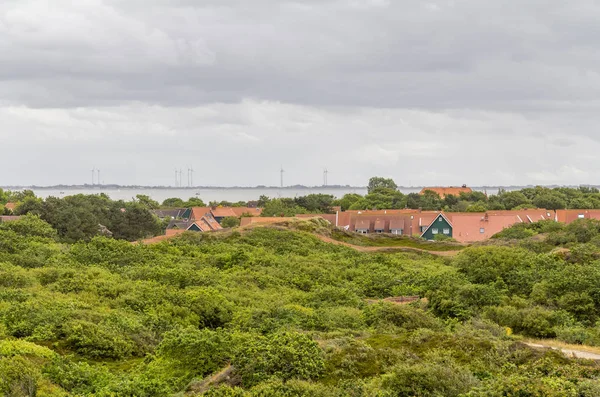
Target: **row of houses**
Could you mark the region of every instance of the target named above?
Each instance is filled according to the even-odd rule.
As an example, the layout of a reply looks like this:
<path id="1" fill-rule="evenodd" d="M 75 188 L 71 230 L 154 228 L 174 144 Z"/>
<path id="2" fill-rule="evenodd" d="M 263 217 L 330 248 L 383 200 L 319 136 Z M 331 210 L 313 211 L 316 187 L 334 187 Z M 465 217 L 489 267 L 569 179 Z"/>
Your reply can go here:
<path id="1" fill-rule="evenodd" d="M 169 219 L 170 221 L 167 227 L 167 234 L 173 234 L 172 230 L 195 231 L 203 232 L 220 230 L 223 228 L 221 224 L 224 219 L 230 217 L 240 218 L 243 217 L 256 217 L 262 214 L 262 208 L 240 207 L 194 207 L 190 208 L 183 208 L 164 210 L 157 210 L 153 211 L 155 215 L 161 219 Z"/>
<path id="2" fill-rule="evenodd" d="M 561 210 L 553 211 L 542 209 L 503 211 L 489 211 L 481 213 L 458 213 L 435 211 L 404 210 L 350 211 L 338 211 L 334 214 L 311 214 L 297 215 L 297 218 L 321 217 L 337 227 L 350 231 L 362 234 L 379 234 L 386 233 L 400 235 L 421 237 L 433 241 L 437 235 L 443 235 L 461 242 L 468 243 L 486 240 L 504 229 L 519 223 L 532 223 L 544 220 L 550 220 L 567 224 L 579 219 L 595 219 L 600 220 L 600 210 Z M 241 226 L 257 223 L 274 223 L 282 220 L 282 218 L 244 218 Z"/>

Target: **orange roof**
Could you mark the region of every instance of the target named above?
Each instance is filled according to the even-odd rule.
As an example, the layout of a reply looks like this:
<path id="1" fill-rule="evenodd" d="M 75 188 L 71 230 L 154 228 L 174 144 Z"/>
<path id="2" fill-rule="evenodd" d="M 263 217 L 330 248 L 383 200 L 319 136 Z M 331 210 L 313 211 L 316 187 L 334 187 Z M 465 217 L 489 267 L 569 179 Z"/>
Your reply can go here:
<path id="1" fill-rule="evenodd" d="M 211 212 L 214 217 L 237 217 L 236 213 L 235 213 L 231 207 L 219 207 L 212 209 Z"/>
<path id="2" fill-rule="evenodd" d="M 11 202 L 4 204 L 4 207 L 12 211 L 14 211 L 17 205 L 16 203 Z"/>
<path id="3" fill-rule="evenodd" d="M 570 210 L 557 210 L 556 213 L 557 221 L 563 223 L 569 224 L 576 220 L 581 219 L 593 219 L 600 220 L 600 210 L 594 209 L 574 209 Z"/>
<path id="4" fill-rule="evenodd" d="M 241 220 L 241 226 L 246 226 L 252 224 L 269 224 L 276 223 L 293 220 L 298 218 L 292 217 L 243 217 Z"/>
<path id="5" fill-rule="evenodd" d="M 204 216 L 201 219 L 196 221 L 196 224 L 203 232 L 219 230 L 223 229 L 221 225 L 216 221 L 212 215 L 208 214 Z"/>
<path id="6" fill-rule="evenodd" d="M 240 217 L 244 215 L 260 216 L 262 213 L 263 209 L 261 208 L 240 207 L 239 207 L 231 207 L 232 211 L 236 214 L 237 217 Z"/>
<path id="7" fill-rule="evenodd" d="M 211 209 L 210 207 L 193 207 L 191 210 L 191 218 L 189 219 L 196 220 L 200 220 L 205 214 L 210 213 Z"/>
<path id="8" fill-rule="evenodd" d="M 370 229 L 370 225 L 371 223 L 369 219 L 362 218 L 358 218 L 356 221 L 355 226 L 355 230 L 358 229 L 365 229 L 369 230 Z"/>
<path id="9" fill-rule="evenodd" d="M 296 217 L 299 218 L 303 219 L 312 218 L 321 218 L 326 220 L 335 226 L 336 220 L 336 214 L 297 214 Z"/>
<path id="10" fill-rule="evenodd" d="M 472 189 L 468 187 L 424 187 L 420 193 L 421 195 L 425 193 L 425 191 L 432 191 L 438 194 L 442 198 L 448 195 L 458 196 L 462 193 L 471 193 Z"/>

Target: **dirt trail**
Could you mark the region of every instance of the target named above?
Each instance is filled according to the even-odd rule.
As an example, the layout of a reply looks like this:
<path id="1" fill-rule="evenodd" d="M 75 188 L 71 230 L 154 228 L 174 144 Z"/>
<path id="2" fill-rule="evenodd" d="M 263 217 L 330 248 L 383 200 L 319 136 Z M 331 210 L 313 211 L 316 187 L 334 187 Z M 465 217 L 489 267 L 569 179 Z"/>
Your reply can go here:
<path id="1" fill-rule="evenodd" d="M 210 386 L 217 385 L 227 380 L 231 375 L 235 367 L 229 365 L 217 373 L 210 376 L 206 379 L 201 382 L 194 383 L 188 386 L 188 390 L 186 391 L 185 395 L 195 395 L 202 394 L 209 390 Z"/>
<path id="2" fill-rule="evenodd" d="M 360 246 L 341 241 L 336 240 L 332 238 L 318 234 L 312 234 L 322 241 L 328 243 L 348 247 L 361 252 L 387 252 L 391 251 L 406 252 L 412 252 L 427 253 L 438 256 L 449 257 L 454 256 L 460 252 L 459 250 L 451 251 L 431 251 L 424 249 L 410 247 L 394 246 Z M 136 244 L 140 243 L 145 244 L 153 244 L 173 238 L 181 233 L 170 235 L 163 235 L 140 241 L 132 242 L 132 244 Z"/>
<path id="3" fill-rule="evenodd" d="M 379 252 L 392 251 L 415 252 L 428 253 L 433 255 L 450 257 L 457 254 L 461 251 L 430 251 L 428 250 L 410 247 L 394 246 L 360 246 L 336 240 L 330 237 L 325 236 L 317 234 L 314 235 L 324 242 L 339 245 L 345 246 L 363 252 Z"/>
<path id="4" fill-rule="evenodd" d="M 524 344 L 530 347 L 538 349 L 551 349 L 560 351 L 568 357 L 573 358 L 587 359 L 592 360 L 596 360 L 600 361 L 600 354 L 591 352 L 573 349 L 570 349 L 541 344 L 538 343 L 524 342 Z"/>

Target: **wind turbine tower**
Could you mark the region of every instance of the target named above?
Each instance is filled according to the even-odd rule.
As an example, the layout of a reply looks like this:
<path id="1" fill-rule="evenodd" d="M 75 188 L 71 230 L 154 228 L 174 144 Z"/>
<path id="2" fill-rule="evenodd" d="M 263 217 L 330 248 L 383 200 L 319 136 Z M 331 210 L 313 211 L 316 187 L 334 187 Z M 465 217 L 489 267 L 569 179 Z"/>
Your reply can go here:
<path id="1" fill-rule="evenodd" d="M 328 185 L 328 174 L 329 172 L 327 168 L 325 168 L 323 174 L 324 182 L 324 186 L 327 187 Z"/>
<path id="2" fill-rule="evenodd" d="M 280 168 L 280 185 L 282 189 L 284 187 L 284 183 L 283 178 L 285 172 L 282 166 Z"/>
<path id="3" fill-rule="evenodd" d="M 194 186 L 193 179 L 193 175 L 195 171 L 191 165 L 189 170 L 190 174 L 190 187 L 193 187 Z"/>
<path id="4" fill-rule="evenodd" d="M 99 168 L 97 171 L 97 181 L 98 185 L 101 185 L 100 172 Z"/>
<path id="5" fill-rule="evenodd" d="M 92 176 L 92 186 L 96 183 L 94 183 L 95 181 L 95 174 L 96 170 L 95 167 L 91 170 Z"/>

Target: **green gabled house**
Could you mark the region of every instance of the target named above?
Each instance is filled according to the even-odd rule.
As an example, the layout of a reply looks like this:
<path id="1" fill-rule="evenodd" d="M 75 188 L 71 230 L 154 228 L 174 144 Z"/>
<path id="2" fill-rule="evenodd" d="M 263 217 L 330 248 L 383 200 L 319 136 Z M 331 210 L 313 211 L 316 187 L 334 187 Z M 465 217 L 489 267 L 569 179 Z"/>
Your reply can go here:
<path id="1" fill-rule="evenodd" d="M 425 229 L 422 233 L 421 237 L 427 240 L 434 240 L 436 235 L 443 235 L 448 237 L 452 237 L 453 228 L 452 224 L 448 218 L 441 212 Z"/>

